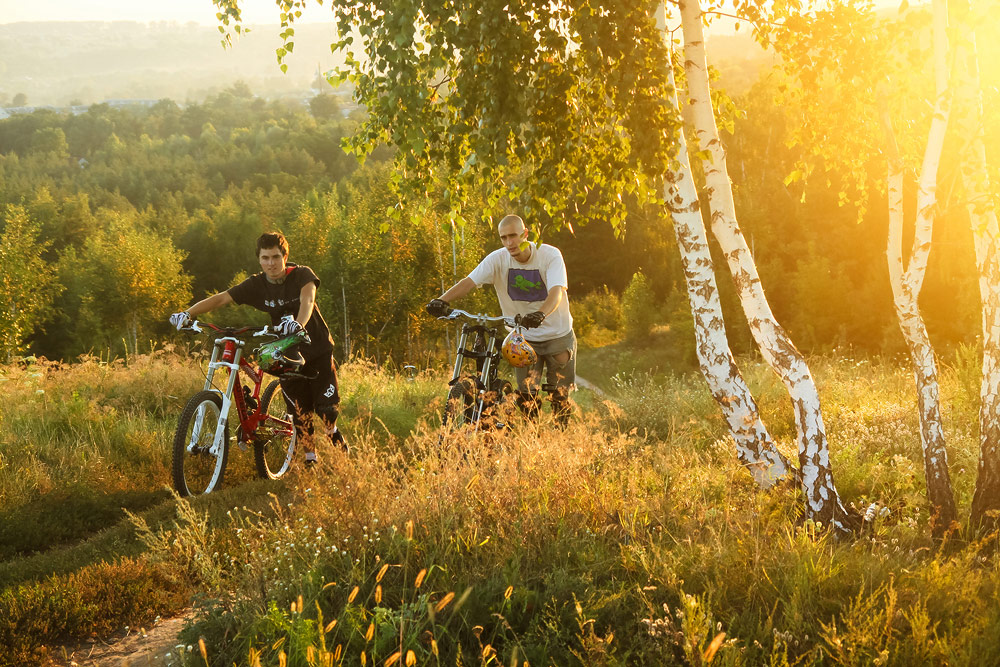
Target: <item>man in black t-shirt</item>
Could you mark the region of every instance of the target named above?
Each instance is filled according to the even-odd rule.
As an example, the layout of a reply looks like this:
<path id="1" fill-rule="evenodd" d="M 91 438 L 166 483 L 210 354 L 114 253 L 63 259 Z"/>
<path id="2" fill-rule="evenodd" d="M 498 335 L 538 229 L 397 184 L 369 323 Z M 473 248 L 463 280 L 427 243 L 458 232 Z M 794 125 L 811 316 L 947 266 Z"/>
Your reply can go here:
<path id="1" fill-rule="evenodd" d="M 258 259 L 262 270 L 232 288 L 201 300 L 186 311 L 171 315 L 170 322 L 179 329 L 196 316 L 232 303 L 249 305 L 270 315 L 273 326 L 284 335 L 291 335 L 304 328 L 312 342 L 299 348 L 306 362 L 301 372 L 304 377 L 281 379 L 281 387 L 289 404 L 295 406 L 294 421 L 306 454 L 306 465 L 314 464 L 317 460 L 313 442 L 313 413 L 320 417 L 331 440 L 346 448 L 346 442 L 336 426 L 340 401 L 338 381 L 332 356 L 333 342 L 329 329 L 315 302 L 316 290 L 321 281 L 310 268 L 287 262 L 289 247 L 284 235 L 277 233 L 264 233 L 257 241 Z"/>

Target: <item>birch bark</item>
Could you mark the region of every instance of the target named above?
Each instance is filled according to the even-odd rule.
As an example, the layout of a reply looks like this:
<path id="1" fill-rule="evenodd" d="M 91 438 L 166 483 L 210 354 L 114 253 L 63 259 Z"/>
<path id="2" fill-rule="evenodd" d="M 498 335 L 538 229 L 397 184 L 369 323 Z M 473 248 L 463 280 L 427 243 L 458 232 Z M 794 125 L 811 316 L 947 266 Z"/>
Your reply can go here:
<path id="1" fill-rule="evenodd" d="M 926 484 L 931 513 L 932 532 L 940 537 L 958 520 L 950 478 L 940 404 L 940 395 L 935 355 L 920 310 L 918 301 L 925 274 L 932 241 L 933 223 L 937 208 L 937 178 L 950 112 L 950 97 L 947 83 L 945 31 L 947 6 L 944 0 L 935 0 L 935 27 L 934 42 L 937 97 L 918 184 L 916 222 L 911 250 L 904 270 L 902 244 L 904 211 L 903 196 L 903 164 L 898 152 L 887 110 L 882 110 L 882 121 L 887 136 L 889 229 L 887 249 L 887 260 L 897 319 L 909 350 L 915 378 Z"/>
<path id="2" fill-rule="evenodd" d="M 706 184 L 711 210 L 711 227 L 725 254 L 753 336 L 767 363 L 779 375 L 791 398 L 798 437 L 799 463 L 806 503 L 806 516 L 841 531 L 849 530 L 846 511 L 835 488 L 817 388 L 803 357 L 774 317 L 767 302 L 753 259 L 738 224 L 725 155 L 718 133 L 711 102 L 700 0 L 682 0 L 679 4 L 684 38 L 684 54 L 689 96 L 692 107 L 698 148 L 708 152 L 710 159 L 705 161 Z"/>
<path id="3" fill-rule="evenodd" d="M 677 167 L 665 173 L 664 196 L 670 209 L 683 265 L 688 296 L 695 325 L 696 351 L 701 371 L 709 386 L 712 395 L 723 414 L 735 443 L 737 456 L 761 488 L 768 488 L 781 478 L 798 473 L 792 464 L 777 449 L 773 439 L 760 418 L 756 402 L 739 369 L 729 347 L 706 231 L 688 157 L 686 140 L 682 131 L 678 138 Z M 671 69 L 670 81 L 673 92 L 670 101 L 680 116 L 674 77 Z M 665 27 L 661 16 L 660 28 Z"/>
<path id="4" fill-rule="evenodd" d="M 960 111 L 958 119 L 959 135 L 970 141 L 967 153 L 963 156 L 961 169 L 968 200 L 968 208 L 973 236 L 982 306 L 982 339 L 983 355 L 979 418 L 980 438 L 980 456 L 976 486 L 970 514 L 970 527 L 973 531 L 997 529 L 1000 525 L 1000 410 L 1000 228 L 990 194 L 991 189 L 983 137 L 983 113 L 975 30 L 969 22 L 968 2 L 958 2 L 957 7 L 957 58 L 958 62 Z"/>

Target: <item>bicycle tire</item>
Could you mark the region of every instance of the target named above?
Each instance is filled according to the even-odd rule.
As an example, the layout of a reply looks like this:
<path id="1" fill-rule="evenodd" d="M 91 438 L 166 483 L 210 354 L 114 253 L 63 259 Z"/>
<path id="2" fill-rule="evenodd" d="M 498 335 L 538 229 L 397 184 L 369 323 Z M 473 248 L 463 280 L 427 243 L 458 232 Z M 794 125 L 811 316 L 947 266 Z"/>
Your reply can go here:
<path id="1" fill-rule="evenodd" d="M 472 422 L 475 410 L 476 383 L 475 379 L 468 377 L 462 377 L 450 387 L 442 420 L 442 427 L 459 428 Z"/>
<path id="2" fill-rule="evenodd" d="M 253 440 L 255 463 L 258 475 L 262 479 L 279 479 L 289 470 L 297 441 L 297 433 L 293 425 L 290 438 L 283 429 L 268 425 L 267 421 L 261 421 Z M 261 410 L 281 419 L 293 420 L 283 393 L 279 391 L 278 402 L 273 401 L 274 396 L 280 385 L 278 380 L 274 380 L 265 388 L 260 400 Z M 271 410 L 273 404 L 277 412 Z"/>
<path id="3" fill-rule="evenodd" d="M 194 496 L 209 493 L 222 486 L 228 456 L 229 444 L 228 417 L 221 414 L 223 402 L 222 397 L 218 392 L 205 390 L 194 395 L 187 403 L 179 419 L 173 442 L 172 472 L 174 487 L 181 496 Z M 222 449 L 221 453 L 212 454 L 210 450 L 220 418 L 224 420 Z M 209 428 L 204 428 L 207 421 Z"/>

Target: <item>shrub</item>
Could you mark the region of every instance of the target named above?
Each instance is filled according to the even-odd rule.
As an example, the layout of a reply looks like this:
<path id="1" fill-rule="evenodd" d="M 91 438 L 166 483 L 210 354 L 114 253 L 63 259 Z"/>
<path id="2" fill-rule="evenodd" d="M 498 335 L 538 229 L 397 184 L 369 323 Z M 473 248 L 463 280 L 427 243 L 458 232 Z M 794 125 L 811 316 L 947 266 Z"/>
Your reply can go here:
<path id="1" fill-rule="evenodd" d="M 656 309 L 654 301 L 654 294 L 645 275 L 641 271 L 634 274 L 630 283 L 623 294 L 622 301 L 624 331 L 626 340 L 635 341 L 640 341 L 647 338 L 657 317 Z"/>
<path id="2" fill-rule="evenodd" d="M 572 308 L 574 327 L 578 337 L 586 344 L 595 347 L 617 339 L 622 328 L 623 320 L 622 298 L 616 293 L 609 290 L 607 286 L 601 288 L 573 301 Z"/>

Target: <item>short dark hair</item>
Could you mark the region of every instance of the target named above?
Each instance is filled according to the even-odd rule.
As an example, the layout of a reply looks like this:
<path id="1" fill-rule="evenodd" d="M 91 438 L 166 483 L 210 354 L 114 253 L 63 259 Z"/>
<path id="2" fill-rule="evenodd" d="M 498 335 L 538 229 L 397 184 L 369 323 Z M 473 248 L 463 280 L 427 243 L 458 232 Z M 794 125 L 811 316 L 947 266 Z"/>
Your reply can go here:
<path id="1" fill-rule="evenodd" d="M 289 254 L 289 245 L 284 235 L 280 232 L 268 232 L 261 235 L 257 240 L 256 244 L 258 257 L 262 249 L 268 249 L 277 247 L 281 249 L 283 256 L 287 258 Z"/>

